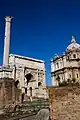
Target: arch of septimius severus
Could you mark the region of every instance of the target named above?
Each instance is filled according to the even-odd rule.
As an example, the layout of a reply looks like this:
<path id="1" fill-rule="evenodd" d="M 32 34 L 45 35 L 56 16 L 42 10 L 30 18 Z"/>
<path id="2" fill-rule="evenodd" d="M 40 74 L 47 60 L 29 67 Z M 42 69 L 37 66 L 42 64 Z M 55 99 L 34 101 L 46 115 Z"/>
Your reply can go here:
<path id="1" fill-rule="evenodd" d="M 14 54 L 9 54 L 10 44 L 10 28 L 12 17 L 7 16 L 5 19 L 5 32 L 4 47 L 3 62 L 3 66 L 1 66 L 0 71 L 0 102 L 1 104 L 4 103 L 6 104 L 9 100 L 14 101 L 15 101 L 16 98 L 18 102 L 19 101 L 21 97 L 26 99 L 28 97 L 32 97 L 32 98 L 36 97 L 47 98 L 46 88 L 45 77 L 45 62 L 41 60 L 36 59 L 27 57 Z"/>

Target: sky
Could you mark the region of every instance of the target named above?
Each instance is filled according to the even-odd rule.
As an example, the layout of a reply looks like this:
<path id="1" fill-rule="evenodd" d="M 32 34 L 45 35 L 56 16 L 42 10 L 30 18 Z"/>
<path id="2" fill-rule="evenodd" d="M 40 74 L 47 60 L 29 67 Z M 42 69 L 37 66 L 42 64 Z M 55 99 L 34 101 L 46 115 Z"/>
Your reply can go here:
<path id="1" fill-rule="evenodd" d="M 72 35 L 73 36 L 75 36 L 77 42 L 80 43 L 80 4 L 79 0 L 1 0 L 0 3 L 0 64 L 2 64 L 3 54 L 4 41 L 5 23 L 5 19 L 4 21 L 5 16 L 12 16 L 14 17 L 11 24 L 11 34 L 10 49 L 10 53 L 21 55 L 34 58 L 40 59 L 45 61 L 46 65 L 46 83 L 47 85 L 51 85 L 50 61 L 52 57 L 53 58 L 55 54 L 62 55 L 66 48 L 70 43 Z"/>

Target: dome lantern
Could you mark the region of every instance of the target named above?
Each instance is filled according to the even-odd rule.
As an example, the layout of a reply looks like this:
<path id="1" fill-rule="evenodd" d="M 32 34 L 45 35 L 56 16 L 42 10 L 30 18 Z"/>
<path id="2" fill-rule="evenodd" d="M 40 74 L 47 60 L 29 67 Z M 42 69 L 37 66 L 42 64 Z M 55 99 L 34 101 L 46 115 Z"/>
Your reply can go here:
<path id="1" fill-rule="evenodd" d="M 73 35 L 72 38 L 71 43 L 76 43 L 75 37 Z"/>
<path id="2" fill-rule="evenodd" d="M 67 52 L 67 50 L 80 49 L 80 45 L 77 43 L 76 42 L 76 41 L 74 36 L 72 36 L 71 44 L 69 45 L 68 46 L 66 50 Z"/>

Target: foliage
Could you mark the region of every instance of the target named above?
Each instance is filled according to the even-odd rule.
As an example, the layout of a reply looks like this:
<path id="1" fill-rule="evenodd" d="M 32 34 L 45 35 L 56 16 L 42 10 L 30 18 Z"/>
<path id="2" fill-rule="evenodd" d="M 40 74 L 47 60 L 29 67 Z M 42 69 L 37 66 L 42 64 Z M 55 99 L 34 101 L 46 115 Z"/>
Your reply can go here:
<path id="1" fill-rule="evenodd" d="M 59 80 L 59 85 L 60 87 L 69 86 L 73 86 L 77 85 L 78 87 L 79 83 L 75 81 L 77 80 L 76 79 L 72 79 L 71 81 L 71 79 L 67 79 L 67 81 L 63 81 L 62 84 Z"/>

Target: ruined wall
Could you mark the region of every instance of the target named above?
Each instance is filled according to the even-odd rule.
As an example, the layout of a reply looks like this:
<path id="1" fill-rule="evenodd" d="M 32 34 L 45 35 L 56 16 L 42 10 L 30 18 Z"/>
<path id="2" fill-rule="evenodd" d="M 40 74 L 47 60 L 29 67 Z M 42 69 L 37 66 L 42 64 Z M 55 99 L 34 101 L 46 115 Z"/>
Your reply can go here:
<path id="1" fill-rule="evenodd" d="M 12 98 L 12 83 L 10 82 L 4 81 L 0 81 L 0 107 L 2 107 L 6 105 L 10 102 L 11 102 Z"/>
<path id="2" fill-rule="evenodd" d="M 3 94 L 3 86 L 1 82 L 0 85 L 0 109 L 2 106 L 4 101 L 3 100 L 4 95 Z"/>
<path id="3" fill-rule="evenodd" d="M 49 96 L 50 108 L 50 115 L 52 120 L 80 120 L 80 86 L 72 86 L 74 87 L 70 86 L 72 87 L 54 87 L 56 88 L 52 87 L 48 88 L 49 92 Z"/>
<path id="4" fill-rule="evenodd" d="M 22 92 L 21 89 L 16 88 L 14 89 L 15 93 L 15 99 L 16 103 L 21 103 Z"/>
<path id="5" fill-rule="evenodd" d="M 14 103 L 21 102 L 21 90 L 15 87 L 14 82 L 14 80 L 9 78 L 3 78 L 1 79 L 0 80 L 0 108 L 2 108 L 8 105 L 12 105 Z"/>

